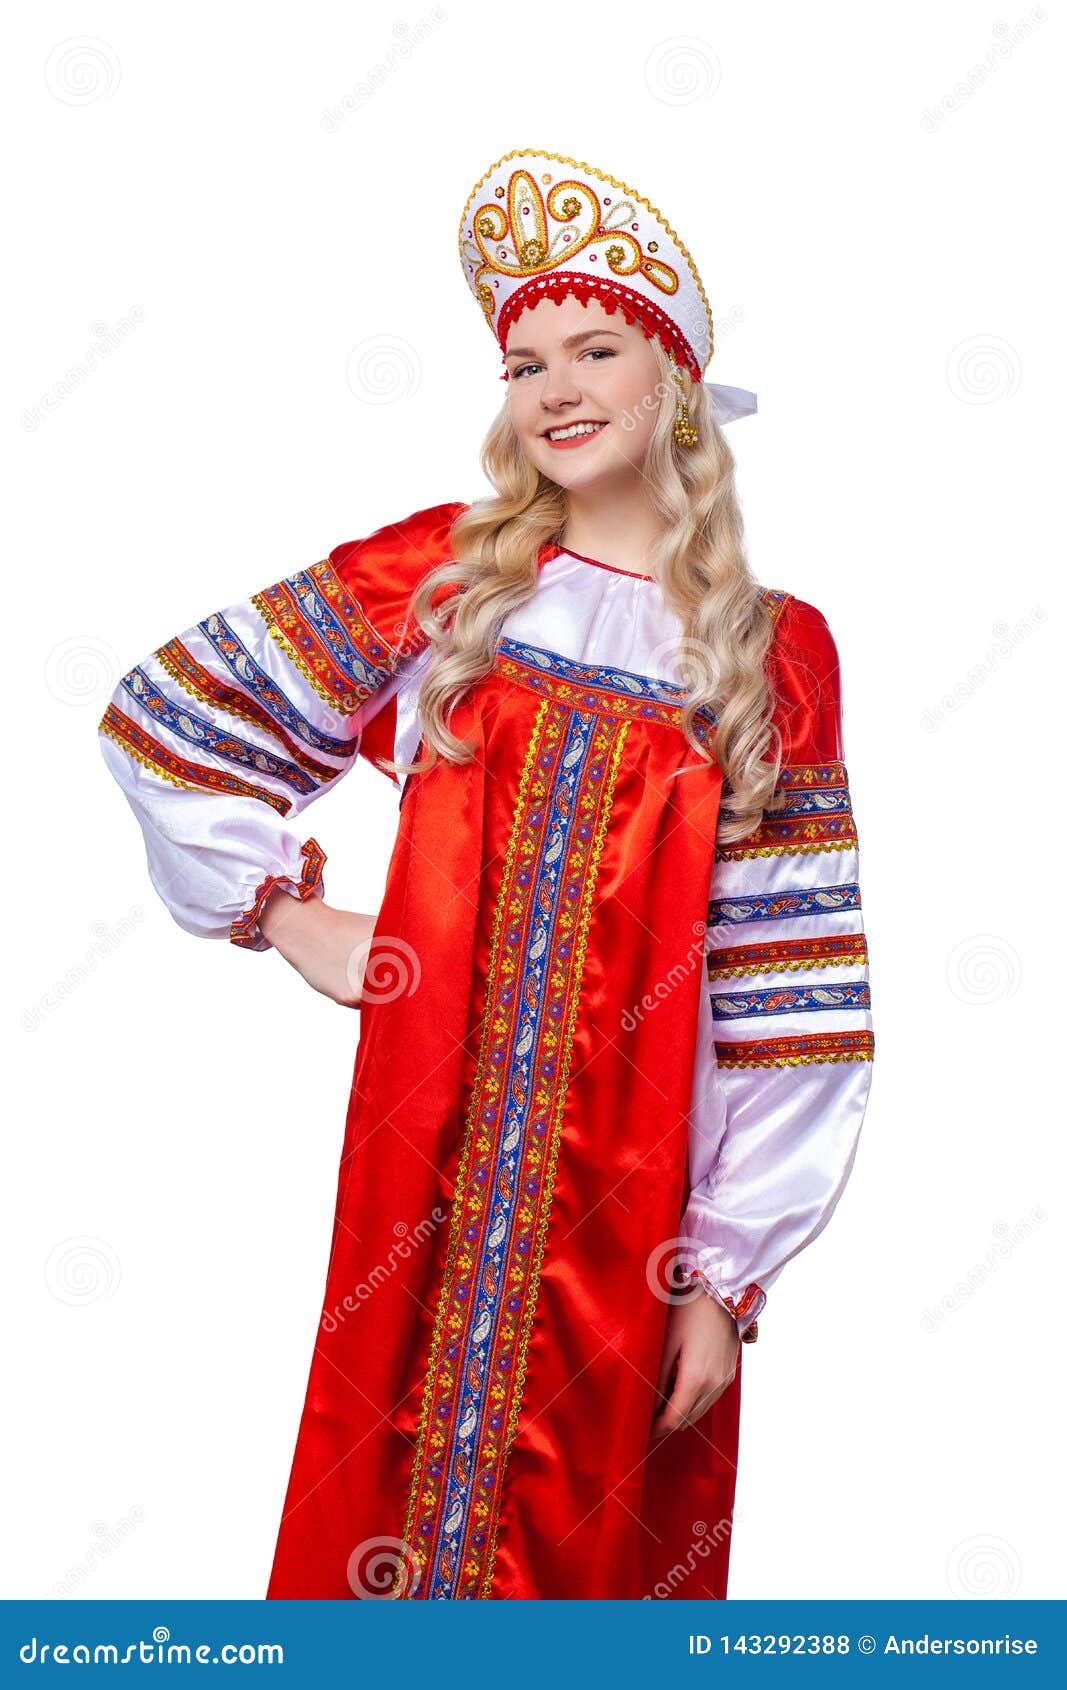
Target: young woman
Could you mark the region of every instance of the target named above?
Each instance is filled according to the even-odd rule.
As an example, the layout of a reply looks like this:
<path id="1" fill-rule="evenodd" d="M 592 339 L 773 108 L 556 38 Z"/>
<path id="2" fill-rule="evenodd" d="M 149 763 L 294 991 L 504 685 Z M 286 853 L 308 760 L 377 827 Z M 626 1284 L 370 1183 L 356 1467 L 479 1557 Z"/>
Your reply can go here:
<path id="1" fill-rule="evenodd" d="M 508 395 L 481 456 L 494 497 L 419 510 L 186 630 L 123 677 L 101 723 L 103 753 L 143 827 L 152 881 L 183 928 L 251 950 L 277 949 L 319 993 L 362 1010 L 324 1303 L 268 1595 L 281 1598 L 688 1598 L 725 1596 L 737 1455 L 741 1353 L 780 1271 L 827 1223 L 851 1169 L 870 1082 L 873 1036 L 834 639 L 818 609 L 751 576 L 722 420 L 755 409 L 753 396 L 701 382 L 712 348 L 710 310 L 690 255 L 657 210 L 616 180 L 576 161 L 527 150 L 500 159 L 472 191 L 459 230 L 464 274 L 503 351 Z M 398 834 L 378 915 L 339 911 L 323 899 L 323 849 L 293 825 L 302 809 L 355 764 L 358 752 L 401 788 Z"/>

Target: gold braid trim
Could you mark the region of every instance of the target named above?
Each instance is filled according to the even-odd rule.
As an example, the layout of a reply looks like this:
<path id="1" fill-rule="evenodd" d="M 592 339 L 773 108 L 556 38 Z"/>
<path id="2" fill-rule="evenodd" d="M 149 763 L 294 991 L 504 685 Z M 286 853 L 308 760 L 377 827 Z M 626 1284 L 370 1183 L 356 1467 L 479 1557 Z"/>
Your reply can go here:
<path id="1" fill-rule="evenodd" d="M 486 1000 L 478 1061 L 464 1131 L 464 1139 L 456 1176 L 442 1286 L 438 1298 L 426 1372 L 407 1511 L 402 1536 L 404 1544 L 413 1552 L 421 1575 L 425 1577 L 426 1561 L 411 1540 L 421 1488 L 421 1473 L 433 1394 L 433 1384 L 444 1334 L 446 1303 L 458 1249 L 463 1193 L 465 1189 L 481 1089 L 493 1021 Z M 537 711 L 521 773 L 511 833 L 505 857 L 493 920 L 490 954 L 486 974 L 487 996 L 496 979 L 501 937 L 512 870 L 524 823 L 526 797 L 541 741 L 541 731 L 551 702 L 545 699 Z M 401 1554 L 391 1597 L 402 1598 L 406 1592 L 400 1588 L 408 1564 Z"/>
<path id="2" fill-rule="evenodd" d="M 831 1055 L 797 1055 L 775 1059 L 770 1058 L 764 1059 L 719 1060 L 718 1067 L 726 1071 L 740 1069 L 781 1068 L 816 1063 L 837 1063 L 863 1061 L 873 1061 L 874 1052 L 872 1048 L 868 1050 L 858 1050 Z"/>
<path id="3" fill-rule="evenodd" d="M 342 771 L 330 765 L 315 761 L 311 750 L 316 749 L 321 757 L 341 756 L 345 753 L 300 744 L 281 729 L 280 725 L 273 721 L 262 705 L 258 711 L 234 698 L 224 702 L 206 693 L 192 682 L 165 647 L 160 647 L 154 654 L 161 666 L 182 689 L 219 715 L 228 715 L 257 727 L 283 748 L 285 755 L 322 785 Z M 233 691 L 241 690 L 239 682 L 231 681 L 226 684 Z M 270 678 L 281 691 L 280 683 Z M 268 719 L 263 720 L 259 711 Z"/>
<path id="4" fill-rule="evenodd" d="M 161 666 L 182 689 L 215 711 L 233 716 L 238 719 L 247 721 L 266 730 L 265 725 L 252 709 L 243 707 L 235 700 L 222 703 L 195 685 L 164 646 L 156 649 L 154 656 Z M 234 680 L 227 680 L 226 685 L 235 692 L 239 689 L 239 683 Z M 275 738 L 281 738 L 276 727 L 272 731 Z"/>
<path id="5" fill-rule="evenodd" d="M 346 710 L 347 698 L 339 699 L 331 693 L 317 677 L 298 651 L 293 646 L 274 620 L 269 606 L 258 592 L 252 595 L 250 601 L 266 623 L 269 637 L 275 641 L 290 664 L 301 673 L 320 698 L 339 714 L 351 714 L 358 704 Z"/>
<path id="6" fill-rule="evenodd" d="M 845 840 L 757 847 L 743 849 L 739 841 L 737 847 L 720 846 L 716 853 L 715 861 L 737 860 L 760 857 L 779 856 L 786 854 L 792 855 L 813 852 L 822 852 L 856 850 L 857 844 L 856 839 L 843 839 Z"/>
<path id="7" fill-rule="evenodd" d="M 133 749 L 125 739 L 121 737 L 106 720 L 100 723 L 98 730 L 114 741 L 128 758 L 140 764 L 161 779 L 170 783 L 179 788 L 195 792 L 215 792 L 214 788 L 200 786 L 182 780 L 137 750 Z"/>
<path id="8" fill-rule="evenodd" d="M 483 1598 L 489 1598 L 495 1563 L 502 1493 L 511 1447 L 515 1437 L 525 1380 L 529 1335 L 537 1300 L 542 1263 L 554 1189 L 562 1113 L 570 1071 L 593 896 L 599 875 L 599 867 L 609 822 L 620 762 L 630 723 L 623 719 L 612 751 L 599 820 L 590 859 L 575 945 L 575 963 L 564 1050 L 546 1166 L 546 1193 L 532 1257 L 531 1273 L 519 1342 L 515 1381 L 501 1460 L 501 1502 L 493 1519 L 481 1592 Z"/>
<path id="9" fill-rule="evenodd" d="M 817 969 L 827 967 L 861 966 L 868 963 L 868 954 L 865 948 L 833 957 L 811 957 L 768 962 L 750 963 L 729 967 L 717 967 L 709 966 L 707 971 L 709 979 L 717 980 L 777 972 Z M 715 953 L 709 952 L 709 962 Z"/>

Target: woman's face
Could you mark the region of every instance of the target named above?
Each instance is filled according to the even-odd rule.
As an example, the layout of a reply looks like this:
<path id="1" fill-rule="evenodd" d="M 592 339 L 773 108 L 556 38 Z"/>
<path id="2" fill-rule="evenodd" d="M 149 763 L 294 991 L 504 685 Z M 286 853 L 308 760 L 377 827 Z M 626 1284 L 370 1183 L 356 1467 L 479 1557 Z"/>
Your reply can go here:
<path id="1" fill-rule="evenodd" d="M 557 303 L 545 297 L 519 314 L 508 333 L 505 352 L 510 417 L 525 454 L 546 477 L 563 487 L 588 489 L 597 483 L 633 479 L 640 475 L 660 404 L 660 370 L 642 327 L 625 321 L 620 310 L 608 314 L 595 298 L 585 303 L 570 294 Z M 548 434 L 580 422 L 604 425 L 555 446 Z"/>

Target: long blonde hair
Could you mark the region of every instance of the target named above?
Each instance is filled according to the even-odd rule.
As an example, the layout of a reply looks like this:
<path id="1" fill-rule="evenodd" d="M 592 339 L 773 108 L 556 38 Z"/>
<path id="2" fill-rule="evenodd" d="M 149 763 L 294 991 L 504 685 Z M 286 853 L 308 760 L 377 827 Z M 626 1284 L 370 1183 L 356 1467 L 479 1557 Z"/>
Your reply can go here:
<path id="1" fill-rule="evenodd" d="M 690 417 L 699 438 L 696 446 L 680 447 L 673 436 L 678 378 L 658 339 L 649 342 L 660 368 L 659 406 L 643 468 L 652 501 L 665 526 L 647 568 L 684 629 L 672 656 L 685 697 L 680 726 L 697 755 L 720 766 L 725 781 L 716 838 L 725 845 L 751 834 L 772 801 L 782 752 L 765 665 L 774 624 L 745 556 L 733 454 L 714 415 L 709 393 L 681 373 Z M 383 759 L 381 766 L 397 774 L 424 772 L 440 757 L 455 763 L 470 762 L 475 750 L 448 729 L 452 710 L 471 685 L 492 670 L 502 621 L 536 592 L 538 555 L 545 543 L 560 543 L 567 519 L 566 491 L 544 477 L 523 452 L 506 402 L 484 441 L 480 463 L 497 496 L 476 501 L 456 519 L 449 536 L 454 560 L 430 572 L 411 596 L 409 615 L 429 637 L 431 654 L 421 681 L 418 705 L 428 754 L 417 764 Z M 693 717 L 704 706 L 717 718 L 709 752 L 693 732 Z M 433 597 L 446 584 L 460 588 L 431 609 Z"/>

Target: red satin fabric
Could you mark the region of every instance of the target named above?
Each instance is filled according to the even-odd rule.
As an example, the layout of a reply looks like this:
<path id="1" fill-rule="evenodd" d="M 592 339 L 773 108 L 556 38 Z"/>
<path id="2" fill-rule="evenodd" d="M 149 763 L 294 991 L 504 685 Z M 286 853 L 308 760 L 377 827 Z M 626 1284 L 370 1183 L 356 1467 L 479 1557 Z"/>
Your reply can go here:
<path id="1" fill-rule="evenodd" d="M 531 1111 L 546 1158 L 537 1186 L 547 1219 L 537 1281 L 515 1295 L 528 1322 L 525 1345 L 499 1356 L 488 1387 L 510 1395 L 514 1436 L 476 1494 L 497 1499 L 457 1565 L 443 1558 L 455 1597 L 688 1599 L 725 1597 L 737 1457 L 741 1367 L 719 1402 L 695 1424 L 651 1447 L 648 1438 L 668 1305 L 648 1287 L 648 1259 L 675 1237 L 687 1194 L 687 1137 L 699 992 L 706 988 L 700 935 L 706 918 L 722 775 L 700 765 L 674 721 L 629 715 L 623 733 L 606 692 L 586 712 L 590 751 L 576 812 L 557 818 L 586 867 L 559 890 L 556 958 L 543 1034 L 558 1039 Z M 527 962 L 539 887 L 521 872 L 528 831 L 551 826 L 537 800 L 537 778 L 558 798 L 573 703 L 498 671 L 471 690 L 453 717 L 453 730 L 476 743 L 476 758 L 463 768 L 444 763 L 408 783 L 367 974 L 379 984 L 390 955 L 419 976 L 415 990 L 365 1004 L 342 1155 L 328 1284 L 268 1594 L 272 1598 L 434 1597 L 430 1567 L 391 1587 L 391 1567 L 433 1547 L 433 1471 L 424 1446 L 419 1490 L 420 1414 L 429 1402 L 433 1427 L 453 1433 L 431 1387 L 448 1361 L 448 1331 L 434 1361 L 433 1326 L 450 1272 L 450 1234 L 470 1105 L 486 1065 L 487 986 L 500 984 L 500 957 Z M 522 1009 L 522 965 L 515 990 L 502 992 L 503 1017 Z M 531 1252 L 514 1245 L 515 1274 L 528 1272 Z M 506 1438 L 492 1423 L 488 1402 L 485 1439 Z M 499 893 L 510 875 L 513 894 L 504 908 Z M 645 1002 L 634 1029 L 624 1018 Z"/>
<path id="2" fill-rule="evenodd" d="M 816 765 L 843 759 L 843 732 L 839 654 L 826 618 L 815 607 L 791 595 L 775 594 L 771 605 L 777 616 L 774 639 L 767 658 L 768 684 L 775 698 L 775 722 L 782 735 L 782 764 Z"/>

